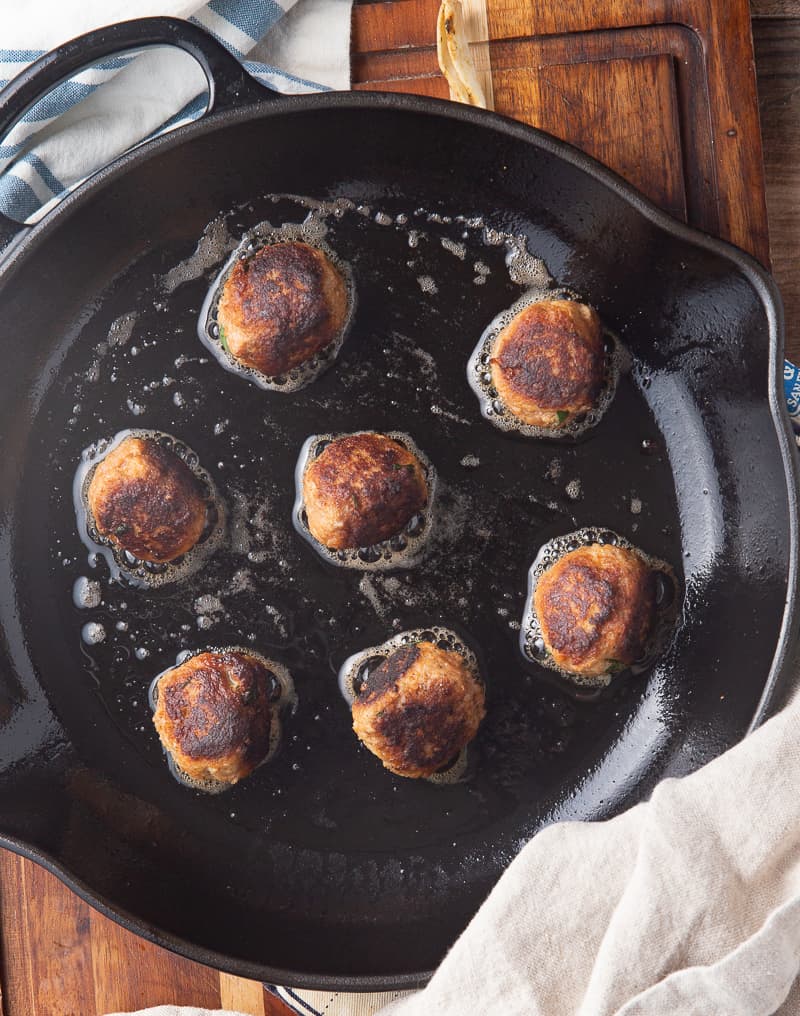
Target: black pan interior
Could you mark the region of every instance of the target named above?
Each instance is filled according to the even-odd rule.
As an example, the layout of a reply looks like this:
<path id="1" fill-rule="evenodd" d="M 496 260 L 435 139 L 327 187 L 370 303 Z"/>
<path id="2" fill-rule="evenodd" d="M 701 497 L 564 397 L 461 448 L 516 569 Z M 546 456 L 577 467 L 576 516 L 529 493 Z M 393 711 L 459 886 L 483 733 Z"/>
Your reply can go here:
<path id="1" fill-rule="evenodd" d="M 0 822 L 3 834 L 44 853 L 102 903 L 161 940 L 230 968 L 299 983 L 413 984 L 436 964 L 523 842 L 549 821 L 605 817 L 647 795 L 659 778 L 691 770 L 739 739 L 754 719 L 772 671 L 787 596 L 793 526 L 784 455 L 766 395 L 771 362 L 769 309 L 741 264 L 656 226 L 624 198 L 515 128 L 489 129 L 446 115 L 358 105 L 352 98 L 331 114 L 312 100 L 289 116 L 273 108 L 197 127 L 166 141 L 62 210 L 5 271 L 0 292 L 5 354 L 0 390 L 3 531 Z M 295 396 L 266 392 L 221 368 L 196 339 L 196 319 L 208 288 L 238 236 L 261 221 L 300 221 L 307 211 L 284 193 L 351 200 L 357 208 L 327 219 L 327 242 L 353 269 L 359 298 L 354 327 L 333 369 Z M 485 325 L 521 293 L 504 264 L 505 249 L 458 216 L 523 238 L 557 282 L 591 301 L 631 354 L 614 402 L 602 422 L 578 442 L 535 441 L 490 427 L 466 381 L 465 362 Z M 529 564 L 543 541 L 585 525 L 605 525 L 675 567 L 684 605 L 669 651 L 647 675 L 622 678 L 592 701 L 521 658 L 517 645 Z M 187 582 L 151 592 L 111 584 L 103 561 L 92 571 L 75 529 L 71 482 L 83 447 L 127 428 L 159 428 L 191 444 L 225 496 L 234 523 L 228 545 Z M 335 673 L 346 656 L 402 630 L 432 624 L 454 628 L 477 648 L 487 677 L 490 707 L 463 783 L 443 787 L 392 777 L 354 741 Z M 440 522 L 425 561 L 412 570 L 376 574 L 330 569 L 292 529 L 293 471 L 301 443 L 311 434 L 361 429 L 406 430 L 433 461 L 441 479 Z M 229 793 L 214 797 L 187 790 L 171 779 L 149 720 L 147 685 L 184 648 L 247 643 L 290 666 L 300 698 L 278 758 Z M 73 605 L 72 586 L 81 575 L 99 581 L 104 602 L 89 611 Z M 89 648 L 79 634 L 86 622 L 103 624 L 107 640 Z M 441 237 L 466 246 L 463 260 Z"/>

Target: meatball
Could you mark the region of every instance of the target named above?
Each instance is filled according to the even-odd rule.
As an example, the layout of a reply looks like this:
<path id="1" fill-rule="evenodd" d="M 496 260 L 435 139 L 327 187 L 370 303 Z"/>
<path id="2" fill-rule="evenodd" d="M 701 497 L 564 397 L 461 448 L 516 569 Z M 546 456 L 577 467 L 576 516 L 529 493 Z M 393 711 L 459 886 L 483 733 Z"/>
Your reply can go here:
<path id="1" fill-rule="evenodd" d="M 348 310 L 348 291 L 343 277 L 324 252 L 303 242 L 280 242 L 263 247 L 250 257 L 238 260 L 223 284 L 217 315 L 221 338 L 236 361 L 269 376 L 278 376 L 307 361 L 339 337 L 346 321 Z"/>
<path id="2" fill-rule="evenodd" d="M 153 720 L 163 746 L 183 774 L 198 781 L 214 781 L 233 784 L 250 774 L 266 757 L 270 751 L 271 711 L 270 700 L 273 678 L 264 661 L 242 650 L 204 652 L 167 671 L 159 680 L 157 686 L 157 704 Z"/>
<path id="3" fill-rule="evenodd" d="M 546 648 L 559 668 L 576 675 L 595 676 L 616 672 L 640 658 L 654 627 L 656 583 L 654 571 L 632 550 L 608 544 L 593 544 L 569 552 L 544 571 L 537 583 L 534 594 L 534 606 Z"/>
<path id="4" fill-rule="evenodd" d="M 427 504 L 429 494 L 425 473 L 418 458 L 399 442 L 381 434 L 368 432 L 342 436 L 330 442 L 305 470 L 302 482 L 302 491 L 309 532 L 323 545 L 333 550 L 371 546 L 395 535 Z"/>
<path id="5" fill-rule="evenodd" d="M 88 507 L 98 532 L 114 544 L 141 560 L 160 563 L 170 562 L 191 550 L 199 541 L 206 527 L 207 505 L 199 481 L 188 467 L 176 454 L 153 439 L 132 436 L 126 438 L 100 461 L 94 471 L 87 492 Z"/>
<path id="6" fill-rule="evenodd" d="M 604 376 L 604 348 L 599 319 L 594 310 L 585 304 L 567 300 L 553 300 L 530 304 L 520 311 L 499 334 L 495 341 L 490 365 L 492 382 L 500 398 L 511 413 L 524 424 L 549 428 L 563 427 L 577 414 L 591 409 L 598 399 Z"/>
<path id="7" fill-rule="evenodd" d="M 429 642 L 423 641 L 396 650 L 378 667 L 369 674 L 354 701 L 352 709 L 354 731 L 367 748 L 382 761 L 384 766 L 397 775 L 414 778 L 431 776 L 454 758 L 474 737 L 485 714 L 485 698 L 483 686 L 462 655 L 454 651 L 444 650 Z"/>

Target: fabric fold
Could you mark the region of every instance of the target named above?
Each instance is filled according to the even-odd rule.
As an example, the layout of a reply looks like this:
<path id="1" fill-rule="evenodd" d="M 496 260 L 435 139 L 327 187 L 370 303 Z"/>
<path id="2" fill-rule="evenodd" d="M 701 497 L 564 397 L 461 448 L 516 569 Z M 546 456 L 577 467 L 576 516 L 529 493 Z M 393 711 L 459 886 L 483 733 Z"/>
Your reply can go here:
<path id="1" fill-rule="evenodd" d="M 425 990 L 381 1009 L 380 1016 L 452 1016 L 467 997 L 482 1016 L 661 1016 L 665 1013 L 766 1016 L 787 1005 L 786 1012 L 798 1011 L 795 983 L 800 965 L 800 800 L 800 750 L 797 739 L 800 706 L 798 700 L 728 752 L 689 777 L 660 783 L 650 800 L 607 822 L 555 824 L 537 835 L 510 866 Z M 492 971 L 489 977 L 475 976 L 479 969 Z"/>

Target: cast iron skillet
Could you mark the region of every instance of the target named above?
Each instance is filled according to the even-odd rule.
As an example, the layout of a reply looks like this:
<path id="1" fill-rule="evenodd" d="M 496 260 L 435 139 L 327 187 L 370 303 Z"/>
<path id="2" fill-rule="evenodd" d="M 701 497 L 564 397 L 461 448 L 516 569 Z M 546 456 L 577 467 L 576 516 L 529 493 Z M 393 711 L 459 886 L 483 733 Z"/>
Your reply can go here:
<path id="1" fill-rule="evenodd" d="M 689 772 L 735 743 L 785 700 L 796 659 L 797 504 L 794 453 L 778 387 L 783 342 L 780 301 L 771 280 L 747 255 L 671 220 L 592 159 L 536 131 L 482 111 L 397 95 L 335 94 L 279 99 L 256 86 L 212 39 L 187 24 L 156 18 L 94 32 L 42 60 L 3 93 L 0 110 L 3 133 L 42 92 L 90 61 L 141 44 L 172 43 L 197 56 L 210 82 L 213 111 L 202 120 L 132 151 L 96 176 L 12 244 L 17 225 L 0 222 L 7 248 L 0 272 L 3 366 L 0 387 L 2 561 L 0 679 L 0 842 L 44 864 L 91 903 L 138 933 L 191 957 L 237 973 L 284 983 L 358 990 L 422 984 L 522 843 L 548 821 L 606 817 L 645 798 L 660 779 Z M 238 234 L 260 221 L 302 217 L 294 203 L 269 199 L 283 193 L 347 198 L 370 208 L 331 220 L 328 240 L 352 266 L 360 296 L 356 324 L 333 370 L 296 398 L 262 392 L 206 358 L 193 329 L 209 281 L 227 256 L 223 242 L 183 284 L 165 291 L 163 276 L 194 251 L 200 234 L 216 218 L 215 237 Z M 589 299 L 631 352 L 631 366 L 605 419 L 584 440 L 566 445 L 503 435 L 481 419 L 463 367 L 482 327 L 520 293 L 506 275 L 499 248 L 482 245 L 480 229 L 445 220 L 459 214 L 523 236 L 557 281 Z M 527 567 L 543 540 L 586 524 L 608 526 L 674 565 L 682 586 L 681 619 L 667 654 L 647 675 L 620 678 L 598 701 L 584 701 L 519 656 L 513 622 L 522 612 Z M 239 516 L 246 546 L 222 551 L 188 587 L 145 594 L 111 585 L 101 563 L 92 573 L 75 530 L 70 487 L 82 447 L 130 426 L 168 430 L 194 447 Z M 449 534 L 420 571 L 360 588 L 358 574 L 331 571 L 287 525 L 296 452 L 308 433 L 367 427 L 407 430 L 439 467 Z M 489 712 L 464 784 L 444 788 L 393 778 L 354 742 L 334 674 L 344 657 L 401 629 L 434 623 L 450 625 L 476 644 L 488 676 Z M 301 701 L 278 758 L 229 794 L 211 798 L 180 787 L 169 775 L 149 723 L 146 683 L 182 649 L 248 639 L 292 667 Z M 99 579 L 105 601 L 92 614 L 72 606 L 71 585 L 81 575 Z M 88 650 L 78 634 L 84 621 L 102 622 L 110 637 Z M 429 234 L 413 248 L 399 212 Z M 490 269 L 485 285 L 472 282 L 478 253 Z M 459 242 L 468 234 L 464 261 L 439 240 Z M 417 284 L 424 273 L 439 285 L 436 299 Z M 564 492 L 577 479 L 577 500 Z"/>

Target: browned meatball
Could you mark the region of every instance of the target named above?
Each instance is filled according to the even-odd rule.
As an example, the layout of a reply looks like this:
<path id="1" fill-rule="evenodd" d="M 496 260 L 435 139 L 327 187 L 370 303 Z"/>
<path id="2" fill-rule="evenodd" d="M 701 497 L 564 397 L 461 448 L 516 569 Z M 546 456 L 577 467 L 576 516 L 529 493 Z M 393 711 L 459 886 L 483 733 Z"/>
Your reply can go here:
<path id="1" fill-rule="evenodd" d="M 563 427 L 577 414 L 591 409 L 596 402 L 602 386 L 604 370 L 604 349 L 599 320 L 594 310 L 586 305 L 566 299 L 533 303 L 521 310 L 499 334 L 495 342 L 490 366 L 492 381 L 500 398 L 512 414 L 525 424 L 550 428 Z"/>
<path id="2" fill-rule="evenodd" d="M 382 761 L 384 766 L 397 775 L 414 778 L 430 776 L 449 762 L 473 739 L 485 714 L 485 698 L 483 686 L 462 655 L 454 651 L 444 650 L 429 642 L 423 641 L 394 651 L 381 665 L 369 674 L 354 701 L 352 709 L 354 731 L 367 748 Z"/>
<path id="3" fill-rule="evenodd" d="M 400 443 L 384 435 L 369 432 L 343 436 L 332 441 L 306 468 L 302 482 L 304 503 L 310 532 L 324 546 L 334 549 L 366 547 L 387 539 L 401 531 L 413 516 L 426 505 L 429 495 L 425 474 L 418 458 Z"/>
<path id="4" fill-rule="evenodd" d="M 157 704 L 153 720 L 163 746 L 180 770 L 190 778 L 200 781 L 215 781 L 233 784 L 250 774 L 269 753 L 271 720 L 270 694 L 273 680 L 264 661 L 239 650 L 200 653 L 168 671 L 159 679 L 157 687 Z"/>
<path id="5" fill-rule="evenodd" d="M 279 376 L 311 358 L 339 336 L 347 318 L 348 296 L 346 284 L 339 271 L 321 250 L 302 242 L 280 242 L 263 247 L 250 257 L 237 261 L 224 283 L 218 306 L 218 321 L 221 336 L 235 360 L 268 376 Z"/>
<path id="6" fill-rule="evenodd" d="M 141 560 L 162 563 L 169 562 L 186 553 L 201 539 L 206 523 L 207 506 L 198 480 L 189 468 L 176 454 L 150 438 L 127 437 L 101 460 L 94 471 L 87 493 L 88 506 L 98 532 L 112 542 Z"/>
<path id="7" fill-rule="evenodd" d="M 545 646 L 559 667 L 577 675 L 596 676 L 614 672 L 630 664 L 642 655 L 654 623 L 656 581 L 652 569 L 632 550 L 608 544 L 596 544 L 579 548 L 566 554 L 539 577 L 534 594 L 534 608 L 539 621 Z"/>

